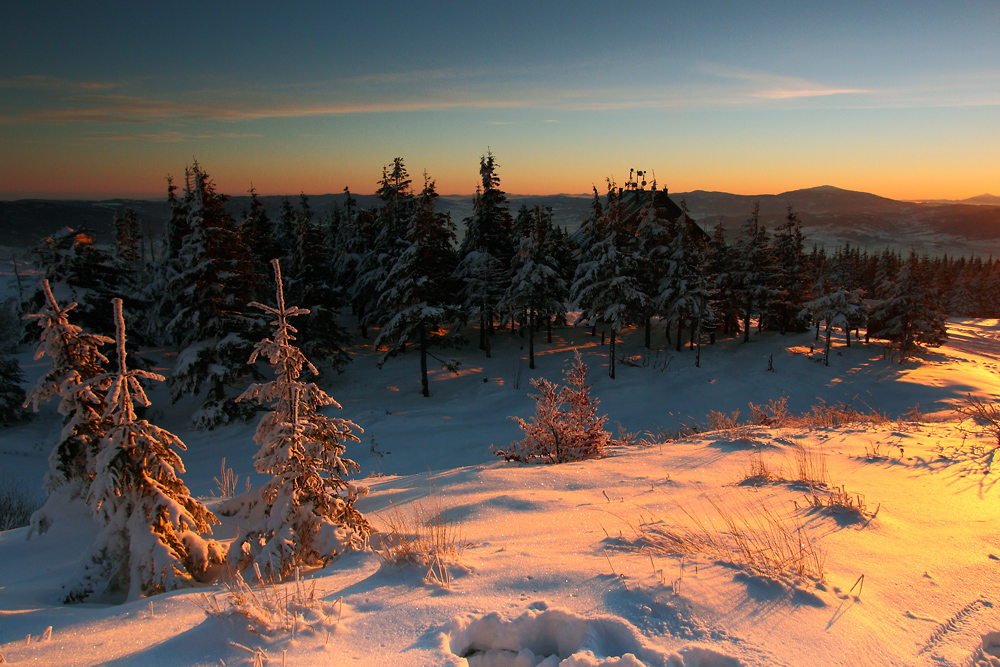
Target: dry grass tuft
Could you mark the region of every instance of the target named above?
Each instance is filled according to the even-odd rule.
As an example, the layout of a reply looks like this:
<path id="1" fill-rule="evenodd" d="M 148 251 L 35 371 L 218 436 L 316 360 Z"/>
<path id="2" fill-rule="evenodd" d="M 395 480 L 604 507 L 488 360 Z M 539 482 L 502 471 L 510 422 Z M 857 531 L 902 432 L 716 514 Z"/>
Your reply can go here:
<path id="1" fill-rule="evenodd" d="M 839 402 L 835 404 L 828 404 L 820 398 L 820 404 L 813 406 L 811 411 L 802 415 L 790 419 L 788 425 L 816 428 L 837 428 L 855 424 L 870 424 L 874 425 L 890 423 L 892 420 L 884 414 L 870 408 L 866 411 L 859 410 L 848 403 Z"/>
<path id="2" fill-rule="evenodd" d="M 852 494 L 846 491 L 846 486 L 835 487 L 822 497 L 813 491 L 809 500 L 814 507 L 823 508 L 846 513 L 862 518 L 867 516 L 867 509 L 864 497 L 860 492 Z"/>
<path id="3" fill-rule="evenodd" d="M 219 593 L 211 595 L 202 593 L 200 605 L 206 614 L 227 620 L 237 616 L 246 620 L 250 631 L 261 636 L 273 636 L 290 633 L 292 638 L 303 632 L 318 634 L 324 631 L 328 632 L 339 622 L 343 612 L 343 598 L 327 603 L 321 593 L 317 593 L 315 581 L 307 584 L 301 580 L 298 568 L 295 569 L 294 581 L 279 585 L 273 578 L 264 579 L 255 563 L 256 582 L 251 586 L 238 570 L 223 583 L 226 591 L 221 602 Z"/>
<path id="4" fill-rule="evenodd" d="M 821 446 L 811 447 L 798 443 L 794 447 L 794 452 L 796 468 L 796 477 L 794 481 L 813 487 L 825 487 L 828 480 L 826 453 Z"/>
<path id="5" fill-rule="evenodd" d="M 743 476 L 740 482 L 744 484 L 760 485 L 782 480 L 782 475 L 780 470 L 776 470 L 771 467 L 768 462 L 764 460 L 762 449 L 756 446 L 750 456 L 750 465 L 748 469 L 744 471 Z"/>
<path id="6" fill-rule="evenodd" d="M 709 503 L 725 528 L 718 528 L 718 521 L 699 518 L 683 507 L 681 511 L 686 520 L 684 525 L 669 525 L 661 521 L 640 522 L 637 529 L 639 548 L 650 553 L 677 555 L 700 553 L 732 563 L 752 573 L 778 580 L 791 576 L 819 581 L 824 580 L 823 553 L 816 547 L 804 525 L 795 525 L 791 516 L 781 514 L 765 501 L 752 502 L 744 509 L 731 509 L 710 498 Z"/>
<path id="7" fill-rule="evenodd" d="M 450 520 L 442 509 L 438 495 L 432 490 L 429 499 L 429 507 L 418 501 L 412 504 L 408 513 L 397 507 L 392 507 L 380 517 L 386 528 L 380 533 L 381 543 L 375 550 L 384 562 L 396 564 L 411 563 L 427 568 L 425 582 L 437 585 L 444 589 L 450 589 L 452 580 L 450 568 L 460 564 L 464 551 L 472 545 L 461 538 L 461 525 Z"/>

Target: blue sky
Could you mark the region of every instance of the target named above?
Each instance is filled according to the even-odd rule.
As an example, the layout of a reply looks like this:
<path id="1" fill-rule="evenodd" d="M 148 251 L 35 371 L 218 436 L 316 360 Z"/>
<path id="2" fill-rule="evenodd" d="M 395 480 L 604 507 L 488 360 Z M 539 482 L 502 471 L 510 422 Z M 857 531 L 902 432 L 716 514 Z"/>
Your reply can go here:
<path id="1" fill-rule="evenodd" d="M 263 193 L 373 191 L 383 165 L 402 155 L 412 174 L 427 170 L 443 193 L 470 193 L 475 188 L 479 158 L 489 147 L 498 157 L 503 188 L 512 193 L 586 192 L 610 176 L 624 181 L 630 167 L 652 170 L 671 190 L 707 189 L 756 194 L 829 184 L 901 198 L 964 197 L 1000 189 L 1000 3 L 842 3 L 812 7 L 810 3 L 510 3 L 290 3 L 101 3 L 99 7 L 42 1 L 8 8 L 0 33 L 0 196 L 163 196 L 166 173 L 179 174 L 196 156 L 225 192 L 242 193 L 252 184 Z"/>

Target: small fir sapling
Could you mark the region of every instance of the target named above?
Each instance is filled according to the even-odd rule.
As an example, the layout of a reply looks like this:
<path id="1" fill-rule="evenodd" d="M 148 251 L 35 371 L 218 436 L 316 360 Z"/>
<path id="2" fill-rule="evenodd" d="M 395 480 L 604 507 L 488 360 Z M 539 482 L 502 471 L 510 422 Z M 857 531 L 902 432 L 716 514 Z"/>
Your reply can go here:
<path id="1" fill-rule="evenodd" d="M 510 449 L 496 451 L 497 455 L 507 460 L 552 464 L 601 457 L 612 440 L 610 434 L 605 428 L 606 415 L 597 415 L 598 401 L 590 396 L 590 385 L 585 384 L 587 368 L 577 351 L 573 364 L 563 372 L 567 385 L 559 387 L 545 379 L 532 380 L 532 384 L 539 392 L 536 396 L 536 411 L 531 423 L 517 417 L 511 417 L 525 433 L 524 439 L 512 444 Z"/>
<path id="2" fill-rule="evenodd" d="M 103 416 L 106 408 L 100 388 L 91 381 L 105 372 L 103 366 L 108 360 L 97 348 L 114 340 L 106 336 L 84 333 L 80 327 L 69 322 L 69 312 L 78 305 L 74 301 L 64 307 L 59 306 L 46 279 L 41 284 L 46 303 L 37 313 L 27 315 L 24 319 L 35 320 L 42 330 L 35 360 L 47 355 L 52 361 L 52 369 L 40 378 L 28 394 L 24 403 L 37 411 L 40 404 L 59 396 L 58 412 L 65 418 L 59 441 L 49 455 L 49 468 L 44 480 L 44 487 L 50 497 L 61 488 L 60 496 L 77 497 L 86 495 L 94 473 L 93 461 L 100 440 L 111 425 L 111 421 Z M 52 522 L 52 510 L 47 504 L 32 517 L 32 533 L 43 534 Z"/>
<path id="3" fill-rule="evenodd" d="M 257 342 L 249 364 L 263 356 L 274 369 L 275 379 L 269 382 L 251 385 L 238 399 L 270 404 L 273 408 L 260 421 L 254 438 L 260 448 L 254 459 L 256 471 L 273 476 L 250 497 L 234 499 L 222 511 L 244 514 L 251 522 L 249 529 L 231 545 L 227 558 L 231 565 L 241 570 L 254 564 L 274 577 L 284 577 L 298 566 L 322 565 L 345 550 L 365 548 L 372 529 L 367 520 L 353 505 L 358 496 L 368 492 L 365 486 L 346 481 L 346 476 L 361 469 L 354 461 L 343 457 L 346 441 L 360 442 L 354 431 L 363 432 L 360 427 L 348 420 L 324 416 L 318 410 L 325 406 L 342 407 L 315 384 L 299 380 L 303 366 L 315 375 L 317 370 L 294 344 L 296 329 L 289 324 L 289 318 L 307 313 L 306 309 L 285 306 L 279 261 L 271 261 L 275 272 L 277 308 L 255 302 L 251 305 L 274 317 L 274 337 Z"/>
<path id="4" fill-rule="evenodd" d="M 177 451 L 186 449 L 179 437 L 136 417 L 135 404 L 150 405 L 139 379 L 163 381 L 163 376 L 140 370 L 128 370 L 126 365 L 125 328 L 120 299 L 114 299 L 118 370 L 92 378 L 89 384 L 107 388 L 104 417 L 113 423 L 100 442 L 95 464 L 96 472 L 87 497 L 88 503 L 103 527 L 85 555 L 76 579 L 65 588 L 64 601 L 76 602 L 91 598 L 118 597 L 125 593 L 129 600 L 174 589 L 210 579 L 222 563 L 224 554 L 217 542 L 203 539 L 200 534 L 211 533 L 210 524 L 219 523 L 214 515 L 192 497 L 178 475 L 185 470 Z"/>

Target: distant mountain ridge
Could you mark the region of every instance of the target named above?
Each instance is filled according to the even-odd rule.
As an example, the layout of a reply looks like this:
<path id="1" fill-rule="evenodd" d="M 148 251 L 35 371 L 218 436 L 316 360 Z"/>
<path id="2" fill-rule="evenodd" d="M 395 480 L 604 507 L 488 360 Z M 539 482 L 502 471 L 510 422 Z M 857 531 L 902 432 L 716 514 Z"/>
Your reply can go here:
<path id="1" fill-rule="evenodd" d="M 720 219 L 731 237 L 746 220 L 755 201 L 759 200 L 761 220 L 771 230 L 784 220 L 790 205 L 801 219 L 808 243 L 832 247 L 848 243 L 875 251 L 885 248 L 940 254 L 965 254 L 1000 255 L 1000 197 L 983 195 L 958 202 L 899 201 L 872 194 L 827 185 L 770 195 L 745 195 L 699 190 L 669 194 L 677 202 L 685 202 L 691 215 L 709 232 Z M 157 234 L 170 216 L 166 200 L 138 200 L 117 199 L 101 201 L 38 200 L 0 201 L 0 245 L 30 248 L 42 238 L 65 226 L 91 228 L 105 242 L 112 238 L 112 213 L 130 205 Z M 552 207 L 556 223 L 573 233 L 590 214 L 592 197 L 588 195 L 507 195 L 513 214 L 522 204 Z M 462 220 L 472 214 L 472 195 L 442 195 L 438 200 L 438 209 L 450 213 L 461 234 Z M 309 203 L 317 219 L 327 215 L 335 205 L 343 205 L 344 194 L 309 195 Z M 248 208 L 249 197 L 239 195 L 231 200 L 227 208 L 238 218 Z M 272 219 L 279 215 L 282 196 L 260 197 Z M 353 195 L 361 208 L 372 208 L 379 203 L 375 195 Z M 298 196 L 288 198 L 297 204 Z"/>

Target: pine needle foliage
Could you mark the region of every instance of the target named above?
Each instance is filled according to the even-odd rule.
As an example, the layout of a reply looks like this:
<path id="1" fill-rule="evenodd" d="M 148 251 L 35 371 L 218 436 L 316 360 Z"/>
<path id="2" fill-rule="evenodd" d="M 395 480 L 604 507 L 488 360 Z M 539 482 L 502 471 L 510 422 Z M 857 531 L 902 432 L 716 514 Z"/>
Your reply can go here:
<path id="1" fill-rule="evenodd" d="M 76 580 L 66 587 L 65 602 L 77 602 L 94 597 L 100 599 L 115 598 L 125 593 L 130 600 L 191 585 L 194 580 L 204 579 L 212 566 L 221 563 L 222 553 L 216 542 L 204 541 L 200 534 L 211 533 L 210 525 L 218 522 L 215 516 L 195 499 L 178 476 L 185 471 L 178 450 L 186 450 L 185 445 L 177 436 L 137 417 L 134 404 L 151 405 L 139 380 L 164 381 L 162 375 L 126 367 L 125 328 L 121 299 L 113 299 L 118 370 L 92 378 L 89 384 L 106 389 L 104 418 L 112 424 L 100 442 L 95 462 L 96 472 L 86 500 L 103 527 L 85 555 Z"/>
<path id="2" fill-rule="evenodd" d="M 271 410 L 261 419 L 254 436 L 260 448 L 254 459 L 256 471 L 273 476 L 260 490 L 247 509 L 252 522 L 250 529 L 233 543 L 228 554 L 230 564 L 241 570 L 254 565 L 273 576 L 285 577 L 299 566 L 321 565 L 346 550 L 365 548 L 371 528 L 367 520 L 353 505 L 357 497 L 367 492 L 367 488 L 346 481 L 346 477 L 361 470 L 357 463 L 344 457 L 346 441 L 360 442 L 354 432 L 363 430 L 351 421 L 320 414 L 319 409 L 327 406 L 342 407 L 314 383 L 303 382 L 300 378 L 304 367 L 315 375 L 319 373 L 294 344 L 296 330 L 289 322 L 289 318 L 309 313 L 306 309 L 285 305 L 279 260 L 272 260 L 276 285 L 276 307 L 255 302 L 250 304 L 273 317 L 274 335 L 257 343 L 249 361 L 252 365 L 262 356 L 274 369 L 275 379 L 269 382 L 252 384 L 237 400 L 271 404 Z"/>
<path id="3" fill-rule="evenodd" d="M 69 322 L 69 314 L 77 305 L 76 301 L 60 308 L 46 278 L 41 284 L 46 303 L 38 312 L 26 315 L 25 319 L 34 320 L 42 330 L 34 358 L 50 357 L 52 367 L 28 393 L 25 406 L 30 405 L 37 412 L 41 403 L 59 398 L 58 412 L 65 417 L 60 439 L 49 456 L 49 468 L 43 484 L 48 494 L 67 483 L 79 483 L 81 493 L 85 493 L 94 473 L 93 462 L 98 442 L 110 426 L 110 421 L 102 417 L 106 408 L 102 394 L 90 381 L 104 373 L 103 365 L 109 361 L 99 350 L 100 346 L 114 341 L 106 336 L 84 333 L 80 327 Z M 38 524 L 39 532 L 44 532 L 44 526 Z"/>

